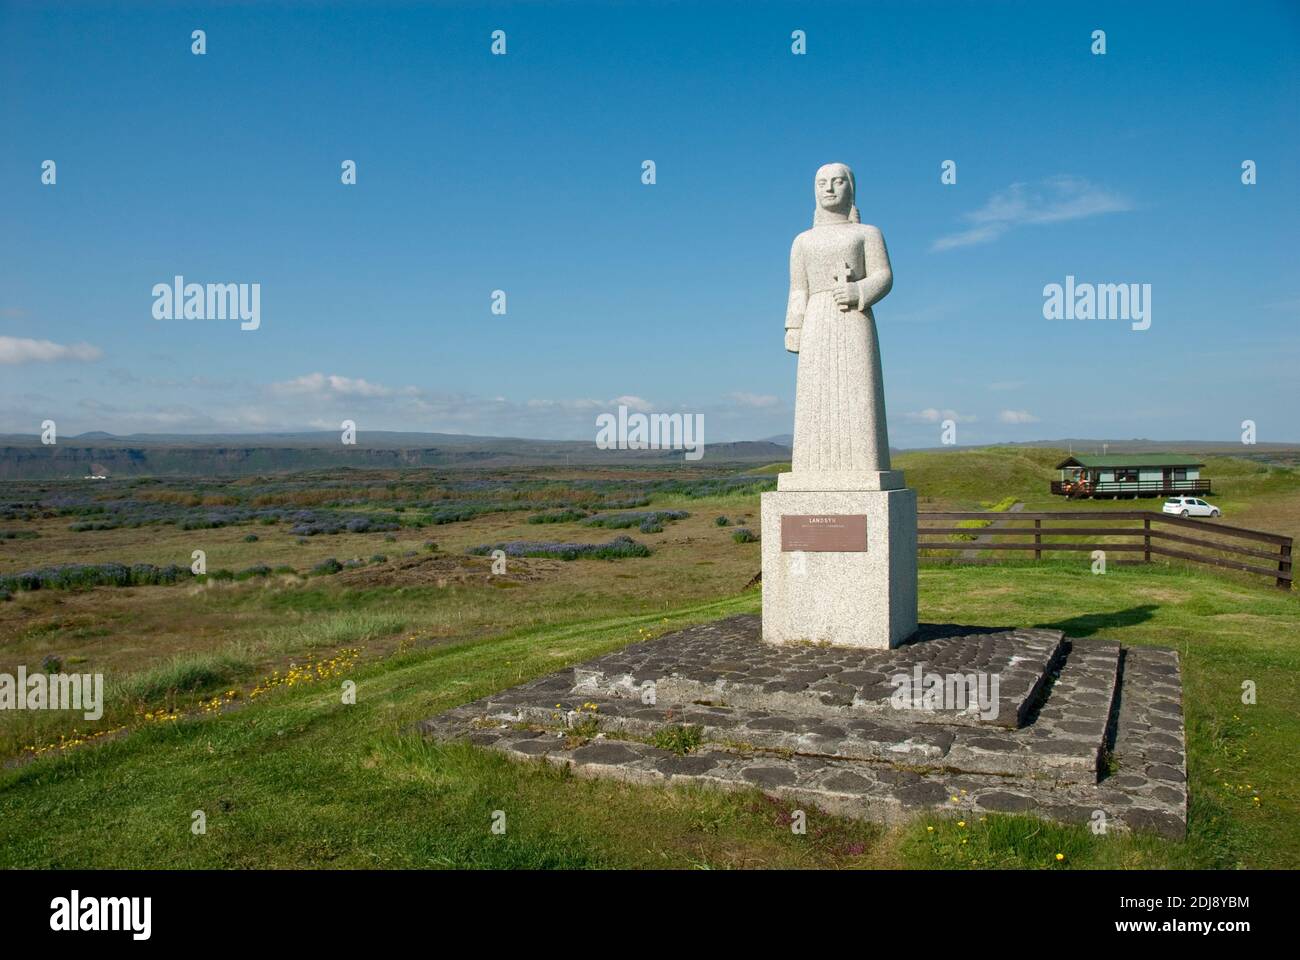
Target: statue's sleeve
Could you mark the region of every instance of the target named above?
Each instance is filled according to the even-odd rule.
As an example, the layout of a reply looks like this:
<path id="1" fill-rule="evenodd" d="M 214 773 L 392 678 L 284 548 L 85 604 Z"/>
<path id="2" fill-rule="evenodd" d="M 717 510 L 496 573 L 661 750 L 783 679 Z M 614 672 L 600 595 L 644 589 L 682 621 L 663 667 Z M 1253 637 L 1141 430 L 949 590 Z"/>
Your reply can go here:
<path id="1" fill-rule="evenodd" d="M 865 278 L 856 282 L 859 294 L 860 310 L 866 310 L 889 293 L 892 286 L 892 271 L 883 235 L 878 228 L 868 226 L 864 240 L 864 259 L 866 274 Z"/>
<path id="2" fill-rule="evenodd" d="M 802 327 L 809 294 L 807 277 L 801 249 L 797 237 L 792 246 L 790 258 L 790 286 L 785 325 L 786 329 Z"/>

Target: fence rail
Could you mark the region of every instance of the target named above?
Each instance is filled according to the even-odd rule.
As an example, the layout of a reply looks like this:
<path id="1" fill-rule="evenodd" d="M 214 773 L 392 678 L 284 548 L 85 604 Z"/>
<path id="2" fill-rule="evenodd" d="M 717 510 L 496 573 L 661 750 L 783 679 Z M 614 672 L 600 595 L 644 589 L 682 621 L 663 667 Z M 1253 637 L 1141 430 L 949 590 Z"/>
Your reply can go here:
<path id="1" fill-rule="evenodd" d="M 1292 538 L 1213 522 L 1191 520 L 1152 511 L 1056 511 L 1048 512 L 920 512 L 920 522 L 935 521 L 943 526 L 921 526 L 918 530 L 919 551 L 1033 551 L 1034 559 L 1041 559 L 1044 552 L 1076 551 L 1090 553 L 1095 550 L 1142 554 L 1142 562 L 1150 562 L 1153 556 L 1169 557 L 1274 578 L 1277 588 L 1292 589 Z M 1141 542 L 1051 541 L 1047 537 L 1132 538 Z M 974 520 L 990 522 L 986 527 L 959 527 L 953 522 Z M 957 535 L 978 537 L 967 542 L 924 538 Z M 1251 545 L 1204 539 L 1205 535 L 1251 541 Z M 1029 537 L 1033 539 L 999 543 L 986 537 Z M 1163 526 L 1194 531 L 1202 536 L 1195 537 L 1172 532 Z M 1169 543 L 1199 548 L 1196 552 L 1169 547 Z M 1237 558 L 1241 557 L 1270 562 L 1267 567 Z M 1064 520 L 1066 527 L 1044 527 L 1044 522 L 1052 523 Z M 1133 526 L 1100 526 L 1096 524 L 1130 522 Z M 1032 521 L 1033 527 L 1015 525 Z M 977 557 L 973 562 L 988 562 Z M 1254 544 L 1270 545 L 1264 549 Z"/>

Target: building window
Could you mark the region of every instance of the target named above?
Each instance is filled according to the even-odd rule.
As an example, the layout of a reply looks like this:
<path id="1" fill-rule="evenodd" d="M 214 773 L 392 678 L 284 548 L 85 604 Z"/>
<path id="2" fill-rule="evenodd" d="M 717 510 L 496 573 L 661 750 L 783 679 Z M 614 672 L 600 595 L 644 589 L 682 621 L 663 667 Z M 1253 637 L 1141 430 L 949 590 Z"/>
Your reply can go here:
<path id="1" fill-rule="evenodd" d="M 1174 468 L 1172 472 L 1172 479 L 1176 481 L 1185 481 L 1188 479 L 1187 474 L 1187 468 Z"/>
<path id="2" fill-rule="evenodd" d="M 1114 472 L 1114 477 L 1116 482 L 1127 483 L 1132 482 L 1136 483 L 1139 479 L 1139 472 L 1137 468 L 1116 468 Z"/>

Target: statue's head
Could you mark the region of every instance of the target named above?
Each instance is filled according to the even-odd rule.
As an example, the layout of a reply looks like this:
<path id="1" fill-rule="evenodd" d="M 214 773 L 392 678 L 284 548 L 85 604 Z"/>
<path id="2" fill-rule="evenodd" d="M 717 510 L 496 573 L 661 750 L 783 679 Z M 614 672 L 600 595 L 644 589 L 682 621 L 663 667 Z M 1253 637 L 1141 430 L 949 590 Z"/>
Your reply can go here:
<path id="1" fill-rule="evenodd" d="M 847 221 L 858 222 L 859 218 L 855 203 L 855 180 L 851 168 L 841 163 L 833 163 L 820 166 L 815 176 L 814 189 L 816 205 L 814 223 Z"/>

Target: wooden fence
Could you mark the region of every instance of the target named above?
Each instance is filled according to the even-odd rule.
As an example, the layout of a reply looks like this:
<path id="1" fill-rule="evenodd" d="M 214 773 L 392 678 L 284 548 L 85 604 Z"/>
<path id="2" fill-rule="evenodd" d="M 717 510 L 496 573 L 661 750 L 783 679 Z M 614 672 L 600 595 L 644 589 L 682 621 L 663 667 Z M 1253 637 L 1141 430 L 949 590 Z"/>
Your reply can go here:
<path id="1" fill-rule="evenodd" d="M 1292 538 L 1218 523 L 1186 519 L 1153 511 L 1056 511 L 1052 512 L 923 512 L 919 514 L 918 547 L 920 551 L 1033 551 L 1034 559 L 1041 559 L 1045 551 L 1115 552 L 1141 555 L 1141 561 L 1150 562 L 1154 556 L 1175 558 L 1274 578 L 1277 588 L 1292 588 Z M 1109 538 L 1105 543 L 1095 540 L 1062 542 L 1046 539 L 1054 537 Z M 974 520 L 990 522 L 988 527 L 959 527 L 956 522 Z M 981 538 L 976 540 L 926 539 L 956 535 Z M 1196 538 L 1164 528 L 1200 533 Z M 990 538 L 1016 537 L 1021 539 L 1007 543 Z M 942 526 L 925 526 L 926 521 L 940 522 Z M 1043 526 L 1063 521 L 1065 526 Z M 1227 538 L 1212 541 L 1203 537 Z M 1250 541 L 1249 546 L 1233 541 Z M 1123 523 L 1130 526 L 1102 526 Z M 1032 527 L 1017 525 L 1032 522 Z"/>

